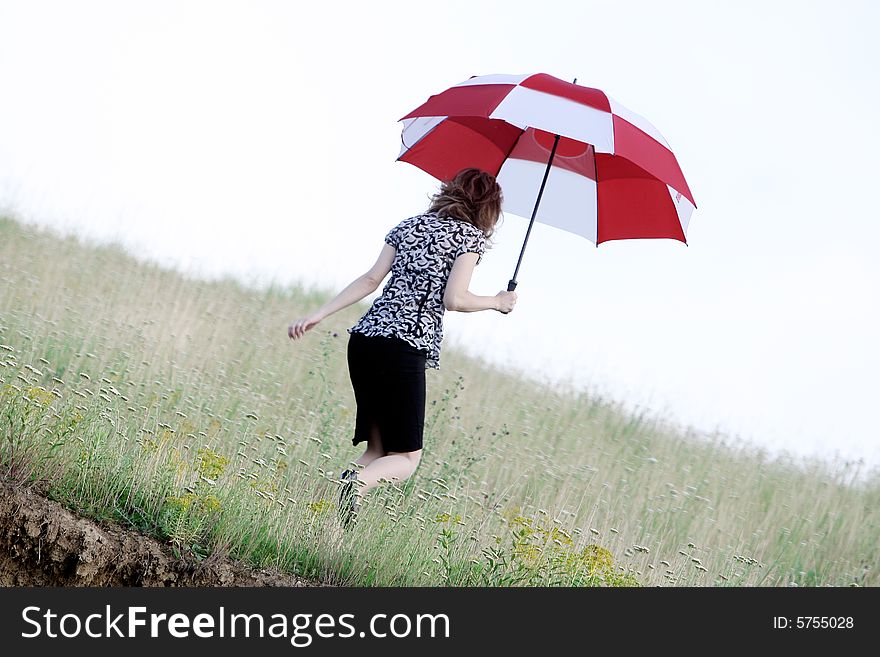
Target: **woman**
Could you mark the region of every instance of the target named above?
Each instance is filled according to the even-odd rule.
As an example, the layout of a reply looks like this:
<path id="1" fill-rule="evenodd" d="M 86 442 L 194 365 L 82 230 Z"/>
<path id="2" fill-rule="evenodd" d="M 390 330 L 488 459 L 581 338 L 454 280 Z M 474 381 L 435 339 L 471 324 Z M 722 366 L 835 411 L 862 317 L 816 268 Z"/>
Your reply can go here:
<path id="1" fill-rule="evenodd" d="M 390 270 L 392 274 L 381 295 L 349 331 L 347 359 L 358 410 L 352 444 L 367 441 L 366 451 L 353 464 L 363 469 L 343 471 L 340 499 L 341 519 L 346 526 L 355 515 L 364 495 L 383 479 L 407 479 L 420 463 L 425 415 L 425 370 L 430 367 L 438 370 L 444 310 L 467 312 L 490 310 L 509 313 L 516 303 L 516 293 L 502 290 L 494 296 L 476 296 L 468 290 L 474 267 L 481 261 L 487 238 L 492 235 L 501 212 L 502 190 L 491 174 L 469 167 L 442 184 L 426 213 L 403 220 L 385 236 L 386 244 L 374 266 L 323 307 L 290 325 L 288 335 L 297 340 L 321 320 L 374 292 Z"/>

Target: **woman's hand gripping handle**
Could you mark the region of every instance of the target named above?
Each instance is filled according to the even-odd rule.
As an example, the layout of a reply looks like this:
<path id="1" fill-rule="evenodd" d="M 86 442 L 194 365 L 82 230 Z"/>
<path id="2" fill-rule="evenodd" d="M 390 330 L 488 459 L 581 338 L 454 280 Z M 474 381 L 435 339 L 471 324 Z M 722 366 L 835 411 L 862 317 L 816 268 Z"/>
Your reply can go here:
<path id="1" fill-rule="evenodd" d="M 517 284 L 514 280 L 509 281 L 507 291 L 503 290 L 496 294 L 497 304 L 497 310 L 504 314 L 509 314 L 513 309 L 516 303 L 517 297 L 516 293 L 513 291 Z"/>

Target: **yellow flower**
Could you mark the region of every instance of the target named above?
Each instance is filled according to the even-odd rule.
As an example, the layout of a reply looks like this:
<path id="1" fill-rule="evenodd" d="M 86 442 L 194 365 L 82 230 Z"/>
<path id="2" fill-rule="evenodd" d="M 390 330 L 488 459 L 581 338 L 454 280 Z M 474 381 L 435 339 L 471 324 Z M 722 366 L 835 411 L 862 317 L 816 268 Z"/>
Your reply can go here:
<path id="1" fill-rule="evenodd" d="M 215 480 L 221 475 L 229 461 L 226 457 L 218 454 L 207 448 L 200 448 L 197 453 L 200 460 L 199 469 L 199 474 L 208 479 Z"/>
<path id="2" fill-rule="evenodd" d="M 514 517 L 520 516 L 521 510 L 520 506 L 514 506 L 504 510 L 501 515 L 509 522 L 513 521 Z"/>
<path id="3" fill-rule="evenodd" d="M 328 511 L 331 507 L 331 503 L 326 500 L 322 499 L 320 501 L 309 503 L 309 508 L 316 516 L 324 513 Z"/>
<path id="4" fill-rule="evenodd" d="M 454 516 L 446 512 L 438 513 L 435 518 L 435 522 L 440 523 L 444 523 L 451 522 L 458 523 L 462 522 L 462 517 L 459 513 Z"/>
<path id="5" fill-rule="evenodd" d="M 220 501 L 218 498 L 212 495 L 206 495 L 202 500 L 202 509 L 206 512 L 210 513 L 219 510 L 220 506 L 221 506 Z"/>
<path id="6" fill-rule="evenodd" d="M 180 511 L 184 511 L 188 510 L 192 502 L 195 498 L 195 495 L 191 493 L 186 493 L 185 495 L 178 497 L 169 497 L 168 501 L 172 506 L 177 508 Z"/>
<path id="7" fill-rule="evenodd" d="M 48 406 L 55 399 L 51 392 L 40 386 L 32 386 L 27 389 L 25 394 L 30 400 L 34 401 L 43 406 Z"/>
<path id="8" fill-rule="evenodd" d="M 610 551 L 596 544 L 590 544 L 583 549 L 581 553 L 581 560 L 588 568 L 590 574 L 602 573 L 611 571 L 613 564 L 613 559 Z"/>

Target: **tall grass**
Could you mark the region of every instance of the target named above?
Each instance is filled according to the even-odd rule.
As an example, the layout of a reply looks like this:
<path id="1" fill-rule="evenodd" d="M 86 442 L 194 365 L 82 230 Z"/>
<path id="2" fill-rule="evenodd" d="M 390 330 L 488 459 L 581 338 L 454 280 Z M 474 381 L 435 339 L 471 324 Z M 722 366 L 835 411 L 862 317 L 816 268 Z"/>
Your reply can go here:
<path id="1" fill-rule="evenodd" d="M 442 371 L 429 370 L 425 445 L 419 470 L 404 482 L 387 482 L 369 494 L 357 524 L 342 536 L 334 529 L 338 472 L 361 453 L 351 445 L 355 408 L 345 357 L 348 327 L 367 309 L 362 303 L 330 317 L 295 344 L 285 335 L 288 322 L 320 305 L 336 292 L 276 286 L 253 290 L 233 280 L 199 281 L 134 259 L 118 246 L 95 246 L 3 218 L 0 229 L 0 477 L 40 484 L 48 494 L 83 514 L 113 520 L 163 538 L 200 556 L 224 554 L 335 583 L 358 585 L 878 585 L 880 478 L 857 463 L 835 463 L 778 457 L 719 433 L 705 437 L 588 393 L 545 387 L 445 347 Z"/>

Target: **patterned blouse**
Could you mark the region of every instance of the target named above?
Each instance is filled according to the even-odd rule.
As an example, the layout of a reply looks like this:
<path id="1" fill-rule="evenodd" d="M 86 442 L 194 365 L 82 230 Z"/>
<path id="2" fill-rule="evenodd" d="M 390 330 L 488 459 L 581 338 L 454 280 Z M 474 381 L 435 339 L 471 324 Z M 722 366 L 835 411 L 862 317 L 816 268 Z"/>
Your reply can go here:
<path id="1" fill-rule="evenodd" d="M 386 235 L 385 242 L 396 248 L 389 281 L 369 309 L 347 333 L 357 332 L 370 336 L 380 335 L 400 338 L 416 348 L 427 351 L 426 368 L 439 369 L 440 350 L 443 334 L 442 320 L 445 310 L 443 299 L 447 281 L 455 259 L 465 252 L 479 253 L 477 264 L 481 261 L 487 241 L 482 231 L 471 223 L 452 217 L 439 217 L 435 211 L 404 219 Z"/>

